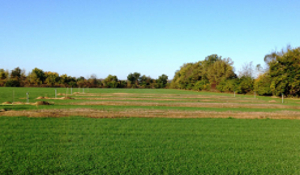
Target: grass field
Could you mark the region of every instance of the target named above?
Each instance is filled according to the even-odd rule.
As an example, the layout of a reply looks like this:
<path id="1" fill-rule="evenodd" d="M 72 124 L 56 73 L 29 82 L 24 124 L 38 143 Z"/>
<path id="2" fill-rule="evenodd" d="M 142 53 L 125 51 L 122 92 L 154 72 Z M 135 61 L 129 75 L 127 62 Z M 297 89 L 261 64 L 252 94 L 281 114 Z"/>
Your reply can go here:
<path id="1" fill-rule="evenodd" d="M 0 174 L 299 174 L 300 170 L 300 134 L 300 120 L 264 120 L 218 119 L 177 119 L 155 118 L 135 118 L 101 119 L 76 117 L 50 118 L 1 117 L 0 122 Z"/>
<path id="2" fill-rule="evenodd" d="M 300 120 L 289 120 L 300 118 L 300 100 L 295 98 L 285 99 L 283 105 L 280 98 L 272 97 L 255 97 L 251 95 L 239 95 L 233 96 L 233 94 L 160 89 L 83 89 L 73 89 L 73 95 L 65 88 L 57 88 L 59 95 L 55 98 L 55 88 L 0 88 L 0 142 L 0 174 L 300 174 Z M 37 105 L 37 101 L 47 101 L 52 105 Z M 29 104 L 26 99 L 26 91 L 30 93 Z"/>
<path id="3" fill-rule="evenodd" d="M 187 118 L 264 118 L 291 119 L 298 119 L 300 115 L 300 99 L 295 98 L 285 99 L 283 105 L 280 97 L 265 97 L 249 95 L 236 95 L 225 93 L 199 92 L 181 90 L 159 89 L 83 89 L 73 88 L 73 94 L 70 94 L 70 89 L 62 88 L 57 88 L 57 98 L 55 98 L 55 88 L 0 88 L 0 104 L 7 102 L 15 102 L 11 104 L 0 105 L 0 116 L 19 116 L 42 117 L 81 116 L 105 118 L 126 117 L 142 117 Z M 39 101 L 46 101 L 53 105 L 34 105 Z M 29 92 L 29 104 L 26 103 L 26 92 Z M 36 99 L 39 97 L 46 97 L 43 99 Z"/>

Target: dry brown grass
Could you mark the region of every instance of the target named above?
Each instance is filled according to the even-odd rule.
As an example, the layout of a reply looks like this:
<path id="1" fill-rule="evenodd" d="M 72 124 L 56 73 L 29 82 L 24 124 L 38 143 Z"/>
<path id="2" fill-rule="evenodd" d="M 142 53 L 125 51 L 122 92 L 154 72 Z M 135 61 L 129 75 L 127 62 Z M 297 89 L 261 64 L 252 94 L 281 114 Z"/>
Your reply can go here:
<path id="1" fill-rule="evenodd" d="M 159 98 L 161 99 L 157 98 L 129 98 L 123 97 L 107 98 L 96 98 L 98 97 L 90 98 L 82 98 L 80 97 L 75 99 L 86 100 L 123 100 L 134 101 L 132 100 L 137 101 L 146 101 L 144 100 L 149 101 L 178 101 L 178 99 L 167 99 Z M 187 101 L 186 99 L 185 101 Z"/>
<path id="2" fill-rule="evenodd" d="M 35 98 L 38 99 L 54 99 L 63 100 L 70 99 L 74 99 L 74 98 L 66 96 L 57 98 L 52 98 L 40 96 L 40 97 Z"/>
<path id="3" fill-rule="evenodd" d="M 111 118 L 134 117 L 162 118 L 229 118 L 227 117 L 246 119 L 263 119 L 267 118 L 274 119 L 300 119 L 300 112 L 283 111 L 274 113 L 270 112 L 216 112 L 194 111 L 187 111 L 165 110 L 145 110 L 137 109 L 126 111 L 108 111 L 89 109 L 82 108 L 80 109 L 60 109 L 42 110 L 20 111 L 1 111 L 0 116 L 15 116 L 38 117 L 56 117 L 79 116 L 97 118 Z"/>
<path id="4" fill-rule="evenodd" d="M 45 101 L 39 101 L 32 104 L 33 105 L 50 105 L 50 103 Z"/>
<path id="5" fill-rule="evenodd" d="M 16 105 L 22 105 L 26 103 L 21 102 L 14 102 L 11 104 Z"/>
<path id="6" fill-rule="evenodd" d="M 169 110 L 163 110 L 141 109 L 137 107 L 142 106 L 155 106 L 178 107 L 221 108 L 236 108 L 269 109 L 300 109 L 300 106 L 292 106 L 277 104 L 275 99 L 268 102 L 251 98 L 238 98 L 223 96 L 188 95 L 158 94 L 148 94 L 114 93 L 100 94 L 84 93 L 78 93 L 74 92 L 72 97 L 67 97 L 63 94 L 59 93 L 58 95 L 63 95 L 63 97 L 58 98 L 38 97 L 38 99 L 55 99 L 64 100 L 73 99 L 74 96 L 79 100 L 87 100 L 84 102 L 79 102 L 65 103 L 62 105 L 80 105 L 84 108 L 74 109 L 51 109 L 43 110 L 5 111 L 0 111 L 0 116 L 16 116 L 39 117 L 54 117 L 77 116 L 100 118 L 133 117 L 149 117 L 153 118 L 157 117 L 170 118 L 226 118 L 230 117 L 234 118 L 257 119 L 261 118 L 284 119 L 300 119 L 300 112 L 285 111 L 277 112 L 224 112 L 202 111 L 191 111 Z M 136 106 L 137 108 L 128 110 L 124 109 L 121 111 L 113 111 L 89 109 L 85 108 L 86 105 Z M 28 105 L 50 105 L 50 102 L 40 101 L 35 103 L 29 103 Z M 123 101 L 100 101 L 102 100 L 125 100 Z M 20 102 L 20 105 L 27 105 Z M 98 101 L 88 101 L 90 100 L 100 100 Z M 7 102 L 7 106 L 12 103 Z M 246 103 L 253 103 L 251 104 L 244 104 Z"/>
<path id="7" fill-rule="evenodd" d="M 85 94 L 76 95 L 78 98 L 75 99 L 87 100 L 116 100 L 137 101 L 157 101 L 188 102 L 208 102 L 225 103 L 229 103 L 233 102 L 238 103 L 260 103 L 262 104 L 267 102 L 265 101 L 260 99 L 248 98 L 233 97 L 212 95 L 195 95 L 165 94 L 151 94 L 119 93 L 110 93 L 96 94 L 89 93 Z"/>
<path id="8" fill-rule="evenodd" d="M 209 95 L 211 96 L 203 95 L 191 95 L 169 94 L 145 94 L 127 93 L 100 93 L 102 94 L 96 93 L 84 93 L 86 94 L 79 93 L 81 94 L 76 94 L 74 95 L 78 96 L 103 97 L 130 97 L 151 98 L 177 98 L 181 99 L 192 98 L 200 98 L 198 99 L 205 98 L 215 98 L 219 99 L 226 98 L 231 98 L 226 96 Z"/>
<path id="9" fill-rule="evenodd" d="M 138 102 L 118 101 L 102 101 L 96 102 L 98 101 L 94 102 L 86 102 L 70 103 L 67 104 L 71 105 L 108 105 L 129 106 L 161 106 L 182 107 L 198 107 L 219 108 L 248 108 L 255 109 L 253 108 L 262 109 L 300 109 L 300 106 L 288 106 L 280 104 L 251 104 L 231 103 L 200 103 L 202 102 L 196 103 L 190 103 L 186 102 L 182 103 L 178 102 L 174 103 L 165 103 L 145 102 Z"/>
<path id="10" fill-rule="evenodd" d="M 61 99 L 63 100 L 70 99 L 75 99 L 71 97 L 66 96 L 68 97 L 55 98 L 57 99 Z"/>

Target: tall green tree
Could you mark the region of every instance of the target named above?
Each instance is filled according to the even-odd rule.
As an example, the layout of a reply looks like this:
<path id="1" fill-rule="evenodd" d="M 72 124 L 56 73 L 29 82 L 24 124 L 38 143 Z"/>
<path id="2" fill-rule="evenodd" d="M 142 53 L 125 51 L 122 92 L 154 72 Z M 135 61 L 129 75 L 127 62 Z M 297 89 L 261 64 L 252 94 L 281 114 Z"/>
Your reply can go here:
<path id="1" fill-rule="evenodd" d="M 163 74 L 160 76 L 159 77 L 156 82 L 157 83 L 157 87 L 160 88 L 165 88 L 168 82 L 168 76 L 164 74 Z"/>
<path id="2" fill-rule="evenodd" d="M 14 69 L 11 71 L 11 78 L 19 80 L 21 78 L 21 74 L 22 70 L 18 67 Z"/>
<path id="3" fill-rule="evenodd" d="M 29 81 L 30 83 L 35 85 L 39 85 L 43 84 L 46 78 L 44 71 L 40 69 L 36 68 L 34 68 L 31 72 L 30 74 L 29 72 Z"/>
<path id="4" fill-rule="evenodd" d="M 129 85 L 131 88 L 134 84 L 134 87 L 137 87 L 139 84 L 139 79 L 141 75 L 140 73 L 136 72 L 132 73 L 130 73 L 127 77 L 128 83 L 129 81 Z"/>
<path id="5" fill-rule="evenodd" d="M 282 94 L 286 95 L 287 96 L 300 96 L 300 47 L 294 49 L 288 48 L 287 51 L 282 54 L 283 55 L 278 55 L 274 61 L 269 62 L 269 72 L 271 80 L 271 85 L 270 87 L 273 94 L 278 96 Z"/>
<path id="6" fill-rule="evenodd" d="M 180 70 L 176 71 L 175 75 L 171 83 L 170 87 L 173 88 L 185 89 L 204 90 L 209 90 L 212 85 L 217 86 L 221 81 L 225 81 L 228 79 L 233 79 L 237 77 L 233 70 L 233 63 L 230 58 L 226 58 L 222 59 L 222 57 L 215 54 L 213 54 L 206 57 L 203 61 L 199 61 L 195 63 L 187 63 L 181 66 Z"/>
<path id="7" fill-rule="evenodd" d="M 111 88 L 117 88 L 119 84 L 117 76 L 113 75 L 108 75 L 103 81 L 103 83 L 104 87 Z"/>
<path id="8" fill-rule="evenodd" d="M 145 88 L 150 88 L 151 83 L 153 83 L 153 79 L 149 76 L 144 75 L 140 76 L 139 80 L 140 84 L 139 82 L 140 87 Z"/>
<path id="9" fill-rule="evenodd" d="M 45 78 L 46 76 L 45 83 L 48 84 L 46 85 L 53 86 L 59 83 L 60 78 L 58 73 L 54 72 L 52 72 L 48 71 L 50 72 L 45 72 Z"/>
<path id="10" fill-rule="evenodd" d="M 9 75 L 8 71 L 3 70 L 5 69 L 0 69 L 0 86 L 4 86 L 4 84 L 5 84 L 7 79 Z"/>

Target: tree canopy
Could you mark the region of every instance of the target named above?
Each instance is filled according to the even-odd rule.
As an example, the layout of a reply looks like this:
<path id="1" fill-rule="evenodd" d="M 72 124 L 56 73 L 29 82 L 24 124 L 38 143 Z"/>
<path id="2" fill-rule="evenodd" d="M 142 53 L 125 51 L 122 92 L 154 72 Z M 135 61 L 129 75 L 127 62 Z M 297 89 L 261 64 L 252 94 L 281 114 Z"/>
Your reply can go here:
<path id="1" fill-rule="evenodd" d="M 164 74 L 155 79 L 137 72 L 129 73 L 126 80 L 119 80 L 116 75 L 109 75 L 103 79 L 97 79 L 96 75 L 92 74 L 89 78 L 81 77 L 73 77 L 66 74 L 59 75 L 58 73 L 35 68 L 26 75 L 24 70 L 22 70 L 18 67 L 10 71 L 8 70 L 0 69 L 0 86 L 12 86 L 16 87 L 23 86 L 62 87 L 83 87 L 118 88 L 171 88 L 202 91 L 200 90 L 226 92 L 235 92 L 244 94 L 257 92 L 258 95 L 271 95 L 280 96 L 280 95 L 300 97 L 300 48 L 293 48 L 289 46 L 285 49 L 283 49 L 279 52 L 272 52 L 262 57 L 266 64 L 265 69 L 260 65 L 253 66 L 251 62 L 245 63 L 239 72 L 238 76 L 234 73 L 233 61 L 229 58 L 224 58 L 216 54 L 208 55 L 204 60 L 193 63 L 184 63 L 175 73 L 173 80 L 169 84 L 168 76 Z"/>

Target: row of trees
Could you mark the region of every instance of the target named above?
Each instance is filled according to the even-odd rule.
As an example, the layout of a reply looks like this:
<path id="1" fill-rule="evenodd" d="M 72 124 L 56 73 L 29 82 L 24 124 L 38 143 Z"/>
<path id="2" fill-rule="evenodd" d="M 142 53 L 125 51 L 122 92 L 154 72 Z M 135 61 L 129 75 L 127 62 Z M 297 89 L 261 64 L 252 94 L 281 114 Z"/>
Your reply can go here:
<path id="1" fill-rule="evenodd" d="M 41 69 L 35 68 L 30 72 L 26 76 L 25 70 L 22 70 L 18 67 L 10 71 L 2 69 L 0 69 L 0 86 L 13 87 L 82 87 L 117 88 L 163 88 L 167 87 L 168 83 L 168 77 L 164 73 L 157 79 L 153 79 L 149 76 L 143 75 L 137 72 L 128 74 L 127 80 L 120 80 L 114 75 L 109 75 L 104 79 L 97 79 L 95 75 L 92 75 L 88 78 L 80 77 L 78 78 L 69 76 L 65 74 L 61 75 L 55 72 L 45 72 Z"/>
<path id="2" fill-rule="evenodd" d="M 187 63 L 181 66 L 180 70 L 176 71 L 175 75 L 170 85 L 171 88 L 181 89 L 196 90 L 218 91 L 223 92 L 235 92 L 243 94 L 255 92 L 260 95 L 273 95 L 277 96 L 282 95 L 300 97 L 300 47 L 296 48 L 292 48 L 289 46 L 280 52 L 273 52 L 265 56 L 264 59 L 267 68 L 263 69 L 260 64 L 254 67 L 251 62 L 244 65 L 237 75 L 234 72 L 233 63 L 230 58 L 223 58 L 215 54 L 207 56 L 205 60 L 194 63 Z"/>
<path id="3" fill-rule="evenodd" d="M 229 58 L 223 58 L 215 54 L 207 56 L 203 61 L 199 61 L 195 63 L 185 63 L 179 70 L 175 72 L 175 76 L 170 84 L 168 82 L 168 77 L 164 74 L 155 79 L 137 72 L 131 73 L 127 76 L 127 80 L 120 80 L 114 75 L 109 75 L 104 79 L 97 79 L 94 74 L 89 78 L 80 77 L 78 78 L 72 77 L 65 74 L 61 75 L 55 72 L 45 72 L 37 67 L 26 75 L 24 70 L 22 70 L 18 67 L 11 71 L 0 69 L 0 86 L 17 87 L 21 86 L 72 87 L 93 87 L 116 88 L 171 88 L 178 89 L 215 91 L 226 92 L 234 92 L 243 94 L 256 92 L 259 95 L 274 95 L 278 96 L 282 94 L 286 96 L 300 96 L 300 48 L 292 48 L 289 46 L 279 52 L 274 52 L 267 54 L 264 58 L 266 65 L 264 69 L 258 64 L 255 68 L 251 62 L 244 65 L 238 75 L 234 72 L 233 61 Z"/>

